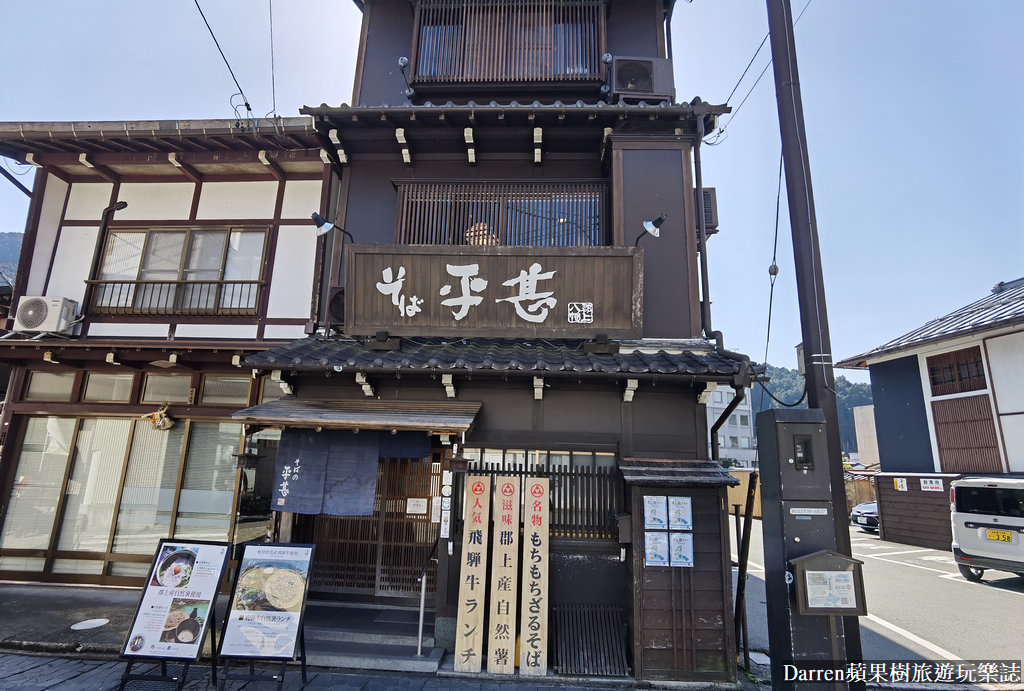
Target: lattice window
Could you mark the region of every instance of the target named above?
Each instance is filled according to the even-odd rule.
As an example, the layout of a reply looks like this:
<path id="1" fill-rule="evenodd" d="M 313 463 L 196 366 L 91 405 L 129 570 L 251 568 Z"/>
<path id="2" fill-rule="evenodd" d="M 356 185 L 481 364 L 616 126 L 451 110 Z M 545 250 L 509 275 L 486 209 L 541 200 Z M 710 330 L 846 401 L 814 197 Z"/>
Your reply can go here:
<path id="1" fill-rule="evenodd" d="M 983 362 L 980 347 L 977 346 L 926 358 L 932 395 L 937 396 L 981 390 L 987 387 Z"/>
<path id="2" fill-rule="evenodd" d="M 580 182 L 530 183 L 514 182 L 482 183 L 448 182 L 420 183 L 416 182 L 398 183 L 399 206 L 396 242 L 402 244 L 428 244 L 494 246 L 609 246 L 607 227 L 607 185 L 602 182 Z"/>
<path id="3" fill-rule="evenodd" d="M 539 82 L 558 82 L 600 79 L 605 30 L 603 0 L 478 0 L 472 3 L 461 0 L 420 0 L 417 4 L 417 23 L 413 80 L 418 83 L 480 82 L 494 83 Z"/>

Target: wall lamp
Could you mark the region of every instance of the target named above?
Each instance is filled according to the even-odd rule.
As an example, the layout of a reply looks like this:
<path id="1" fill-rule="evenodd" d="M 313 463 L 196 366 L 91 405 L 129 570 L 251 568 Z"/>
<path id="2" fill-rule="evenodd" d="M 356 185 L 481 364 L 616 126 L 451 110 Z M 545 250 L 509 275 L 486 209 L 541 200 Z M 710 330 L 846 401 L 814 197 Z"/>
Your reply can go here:
<path id="1" fill-rule="evenodd" d="M 655 237 L 660 237 L 660 229 L 661 227 L 667 219 L 668 215 L 664 212 L 652 220 L 644 221 L 642 225 L 644 230 L 637 238 L 634 246 L 638 246 L 641 239 L 642 239 L 648 234 L 649 234 Z"/>
<path id="2" fill-rule="evenodd" d="M 327 234 L 332 230 L 336 229 L 348 237 L 350 241 L 354 243 L 355 241 L 354 237 L 349 232 L 333 223 L 327 221 L 321 216 L 318 213 L 314 212 L 311 217 L 317 228 L 316 233 L 318 237 Z"/>

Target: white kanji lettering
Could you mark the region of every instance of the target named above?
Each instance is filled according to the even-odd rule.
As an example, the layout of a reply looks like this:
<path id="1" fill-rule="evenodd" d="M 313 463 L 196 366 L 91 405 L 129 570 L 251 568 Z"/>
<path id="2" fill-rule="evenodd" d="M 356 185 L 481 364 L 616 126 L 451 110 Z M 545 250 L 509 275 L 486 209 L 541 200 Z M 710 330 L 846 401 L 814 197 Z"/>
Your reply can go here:
<path id="1" fill-rule="evenodd" d="M 446 264 L 446 269 L 449 274 L 460 279 L 459 287 L 461 291 L 460 295 L 443 300 L 441 304 L 447 307 L 455 307 L 452 313 L 455 320 L 461 320 L 467 316 L 470 308 L 481 303 L 483 298 L 472 293 L 484 291 L 488 284 L 488 280 L 477 276 L 479 269 L 479 264 L 459 265 Z M 440 295 L 446 296 L 452 293 L 452 287 L 449 283 L 440 289 Z"/>
<path id="2" fill-rule="evenodd" d="M 553 278 L 555 271 L 544 272 L 539 263 L 533 263 L 530 267 L 529 271 L 521 270 L 519 276 L 505 281 L 501 285 L 510 286 L 517 286 L 519 294 L 511 297 L 496 299 L 496 302 L 510 302 L 514 305 L 517 315 L 521 318 L 532 323 L 539 323 L 545 320 L 550 309 L 554 308 L 557 303 L 557 299 L 553 298 L 553 291 L 545 292 L 537 292 L 537 283 L 542 280 L 547 280 Z M 529 306 L 522 303 L 533 301 Z"/>

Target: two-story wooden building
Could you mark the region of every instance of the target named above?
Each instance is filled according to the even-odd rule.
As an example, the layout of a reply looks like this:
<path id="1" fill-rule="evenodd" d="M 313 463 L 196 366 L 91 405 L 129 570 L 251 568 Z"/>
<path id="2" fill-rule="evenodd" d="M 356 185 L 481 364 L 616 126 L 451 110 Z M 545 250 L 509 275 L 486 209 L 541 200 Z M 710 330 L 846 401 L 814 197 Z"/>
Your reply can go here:
<path id="1" fill-rule="evenodd" d="M 424 563 L 438 640 L 452 649 L 456 633 L 465 474 L 549 477 L 551 484 L 551 659 L 556 670 L 571 671 L 557 653 L 599 609 L 608 638 L 624 648 L 625 672 L 639 679 L 733 680 L 735 660 L 725 486 L 733 482 L 709 456 L 705 398 L 717 385 L 741 391 L 750 384 L 749 364 L 711 331 L 703 244 L 715 215 L 700 181 L 699 142 L 725 107 L 676 102 L 668 35 L 672 0 L 377 0 L 365 1 L 353 105 L 306 107 L 300 117 L 271 122 L 0 123 L 0 154 L 38 166 L 10 330 L 0 343 L 0 357 L 16 367 L 2 428 L 0 577 L 102 584 L 138 584 L 160 537 L 314 542 L 318 551 L 311 586 L 317 596 L 404 603 L 417 597 Z M 645 507 L 658 497 L 683 497 L 692 511 L 692 564 L 681 569 L 652 563 L 646 541 L 669 536 L 645 524 Z M 330 221 L 318 235 L 309 213 Z"/>

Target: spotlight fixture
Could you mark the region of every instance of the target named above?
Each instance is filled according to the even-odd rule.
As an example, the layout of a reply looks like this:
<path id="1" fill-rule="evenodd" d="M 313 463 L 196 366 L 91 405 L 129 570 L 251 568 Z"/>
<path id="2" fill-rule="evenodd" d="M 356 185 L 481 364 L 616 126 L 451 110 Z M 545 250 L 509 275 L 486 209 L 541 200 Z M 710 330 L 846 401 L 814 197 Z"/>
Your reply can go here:
<path id="1" fill-rule="evenodd" d="M 644 230 L 636 239 L 635 246 L 637 246 L 642 238 L 647 234 L 649 234 L 655 237 L 660 237 L 660 229 L 661 227 L 667 219 L 667 213 L 663 213 L 651 220 L 644 221 L 642 225 Z"/>

